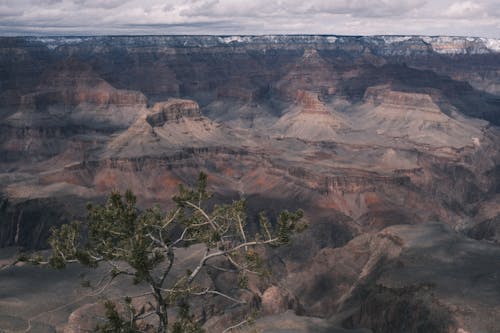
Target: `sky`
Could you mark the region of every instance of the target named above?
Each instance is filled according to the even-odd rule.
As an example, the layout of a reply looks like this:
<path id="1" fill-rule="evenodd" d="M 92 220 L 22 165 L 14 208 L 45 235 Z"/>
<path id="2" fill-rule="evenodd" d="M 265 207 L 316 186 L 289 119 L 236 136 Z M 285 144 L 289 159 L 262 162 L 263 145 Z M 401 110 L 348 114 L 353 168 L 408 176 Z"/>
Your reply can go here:
<path id="1" fill-rule="evenodd" d="M 386 35 L 444 35 L 500 38 L 500 0 L 293 0 L 97 0 L 0 0 L 0 35 L 110 35 L 171 34 L 211 34 L 224 35 L 281 34 Z"/>

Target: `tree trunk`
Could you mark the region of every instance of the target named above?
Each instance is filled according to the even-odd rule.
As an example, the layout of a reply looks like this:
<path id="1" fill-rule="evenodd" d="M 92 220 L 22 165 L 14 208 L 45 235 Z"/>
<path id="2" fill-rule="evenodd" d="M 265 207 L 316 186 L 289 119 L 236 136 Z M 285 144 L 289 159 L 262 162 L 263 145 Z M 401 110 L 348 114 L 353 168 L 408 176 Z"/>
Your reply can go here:
<path id="1" fill-rule="evenodd" d="M 161 290 L 155 289 L 155 293 L 154 296 L 156 300 L 156 312 L 158 316 L 159 320 L 159 324 L 158 333 L 168 333 L 168 314 L 167 312 L 168 306 L 161 294 Z"/>

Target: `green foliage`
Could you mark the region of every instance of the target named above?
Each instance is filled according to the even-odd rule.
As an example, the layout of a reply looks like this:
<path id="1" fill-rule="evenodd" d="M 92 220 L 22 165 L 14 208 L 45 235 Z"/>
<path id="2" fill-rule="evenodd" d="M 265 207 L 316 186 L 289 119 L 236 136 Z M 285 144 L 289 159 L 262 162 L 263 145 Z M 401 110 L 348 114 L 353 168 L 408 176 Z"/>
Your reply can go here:
<path id="1" fill-rule="evenodd" d="M 307 225 L 300 220 L 303 218 L 303 210 L 298 210 L 295 212 L 290 212 L 285 210 L 280 213 L 279 218 L 277 224 L 277 231 L 278 239 L 277 244 L 288 244 L 290 241 L 290 236 L 294 233 L 301 232 L 305 229 Z"/>
<path id="2" fill-rule="evenodd" d="M 17 257 L 17 261 L 20 262 L 26 262 L 30 261 L 30 256 L 28 254 L 22 253 Z"/>
<path id="3" fill-rule="evenodd" d="M 96 326 L 95 331 L 97 333 L 137 333 L 141 332 L 138 328 L 134 320 L 129 319 L 129 320 L 124 319 L 116 308 L 116 304 L 111 301 L 107 301 L 104 303 L 105 309 L 105 315 L 107 320 L 105 324 L 99 325 Z M 132 315 L 135 314 L 135 311 L 129 302 L 128 305 Z"/>
<path id="4" fill-rule="evenodd" d="M 189 304 L 184 300 L 180 302 L 179 306 L 178 319 L 174 324 L 172 328 L 172 333 L 202 333 L 204 332 L 199 322 L 196 321 L 194 317 L 190 312 Z"/>
<path id="5" fill-rule="evenodd" d="M 302 231 L 305 227 L 302 210 L 281 212 L 274 226 L 263 212 L 259 217 L 259 231 L 255 234 L 248 234 L 247 227 L 246 203 L 242 199 L 231 203 L 209 206 L 206 201 L 212 197 L 207 190 L 207 175 L 200 173 L 196 187 L 190 188 L 181 185 L 177 194 L 173 198 L 176 207 L 164 214 L 157 206 L 141 212 L 136 207 L 136 198 L 129 190 L 123 195 L 114 191 L 103 205 L 88 205 L 88 223 L 83 225 L 76 222 L 53 229 L 49 242 L 53 252 L 48 262 L 55 268 L 63 268 L 67 263 L 76 262 L 95 268 L 101 261 L 111 265 L 110 280 L 122 275 L 133 276 L 133 283 L 147 283 L 151 289 L 158 322 L 158 332 L 181 332 L 196 333 L 201 332 L 201 326 L 189 312 L 189 299 L 194 296 L 221 295 L 219 291 L 197 285 L 196 279 L 201 270 L 215 260 L 225 260 L 230 272 L 237 274 L 238 288 L 247 289 L 250 274 L 266 275 L 265 264 L 256 248 L 264 246 L 279 246 L 290 242 L 293 234 Z M 168 279 L 175 259 L 175 247 L 204 244 L 206 251 L 196 266 L 187 270 L 187 274 Z M 130 319 L 124 320 L 112 302 L 106 302 L 107 323 L 99 327 L 100 332 L 135 332 L 137 319 L 142 316 L 127 302 Z M 169 324 L 167 309 L 174 306 L 179 307 L 179 318 L 173 325 Z M 225 294 L 227 300 L 235 299 Z"/>
<path id="6" fill-rule="evenodd" d="M 64 268 L 67 263 L 78 259 L 80 248 L 79 240 L 81 231 L 79 222 L 71 222 L 73 223 L 62 225 L 59 229 L 55 228 L 51 228 L 51 235 L 48 242 L 52 249 L 53 250 L 52 255 L 49 261 L 52 267 L 59 269 Z"/>

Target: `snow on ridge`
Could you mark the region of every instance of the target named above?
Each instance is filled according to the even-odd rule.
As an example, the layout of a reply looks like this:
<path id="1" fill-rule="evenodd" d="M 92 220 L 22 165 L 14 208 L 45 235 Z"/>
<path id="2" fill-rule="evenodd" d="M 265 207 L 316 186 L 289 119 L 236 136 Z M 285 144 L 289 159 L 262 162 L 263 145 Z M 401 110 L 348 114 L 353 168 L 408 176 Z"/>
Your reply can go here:
<path id="1" fill-rule="evenodd" d="M 27 39 L 30 41 L 42 42 L 41 43 L 45 44 L 45 46 L 51 50 L 53 50 L 62 45 L 70 45 L 79 44 L 85 41 L 87 41 L 93 38 L 94 37 L 31 37 Z"/>
<path id="2" fill-rule="evenodd" d="M 414 37 L 412 36 L 382 36 L 383 41 L 390 44 L 395 43 L 404 42 L 409 40 Z"/>
<path id="3" fill-rule="evenodd" d="M 492 51 L 496 52 L 500 52 L 500 39 L 481 38 L 481 39 L 487 48 Z"/>
<path id="4" fill-rule="evenodd" d="M 48 49 L 53 50 L 63 45 L 75 45 L 95 39 L 96 40 L 111 38 L 116 39 L 117 43 L 122 43 L 125 45 L 146 44 L 151 43 L 159 45 L 167 45 L 174 46 L 179 43 L 189 46 L 212 46 L 219 45 L 263 43 L 278 44 L 296 43 L 317 44 L 334 44 L 341 43 L 344 39 L 357 38 L 360 36 L 310 35 L 238 35 L 216 36 L 162 36 L 75 36 L 35 37 L 27 37 L 27 40 L 33 42 L 40 42 L 46 45 Z M 404 48 L 416 41 L 420 40 L 430 45 L 433 51 L 440 54 L 463 54 L 496 53 L 500 52 L 500 39 L 496 39 L 476 37 L 432 36 L 423 36 L 403 35 L 399 36 L 382 35 L 378 36 L 366 36 L 361 39 L 367 42 L 381 40 L 392 47 Z"/>
<path id="5" fill-rule="evenodd" d="M 219 37 L 219 41 L 225 44 L 229 44 L 234 42 L 239 43 L 247 43 L 252 41 L 252 37 L 248 36 L 221 36 L 223 37 Z"/>

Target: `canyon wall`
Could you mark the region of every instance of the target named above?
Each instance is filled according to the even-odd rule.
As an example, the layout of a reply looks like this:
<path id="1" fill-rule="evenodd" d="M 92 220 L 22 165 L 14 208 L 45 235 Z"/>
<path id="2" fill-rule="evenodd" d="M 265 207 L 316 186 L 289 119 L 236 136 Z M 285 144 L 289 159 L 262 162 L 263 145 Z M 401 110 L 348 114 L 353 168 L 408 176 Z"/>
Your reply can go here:
<path id="1" fill-rule="evenodd" d="M 0 247 L 14 246 L 29 250 L 45 248 L 50 227 L 85 217 L 85 202 L 102 200 L 110 191 L 131 189 L 137 194 L 141 208 L 160 203 L 166 209 L 179 184 L 191 184 L 200 170 L 206 172 L 216 201 L 247 198 L 251 228 L 259 211 L 304 208 L 310 228 L 288 249 L 267 254 L 281 287 L 271 286 L 268 295 L 282 295 L 282 303 L 262 305 L 269 315 L 280 315 L 290 309 L 299 314 L 328 319 L 342 313 L 341 326 L 353 329 L 368 328 L 375 332 L 427 332 L 492 332 L 500 329 L 476 298 L 499 284 L 498 265 L 491 264 L 498 256 L 500 208 L 500 154 L 497 148 L 500 137 L 500 40 L 479 38 L 404 36 L 157 36 L 103 37 L 22 37 L 0 38 Z M 493 292 L 489 297 L 492 316 L 500 313 L 500 298 Z M 474 295 L 457 295 L 446 284 L 474 288 Z M 457 267 L 490 277 L 478 284 L 474 274 L 462 274 L 456 282 Z M 432 266 L 449 259 L 452 263 L 434 276 Z M 451 243 L 470 257 L 464 258 L 447 251 Z M 419 242 L 427 237 L 434 242 L 426 247 Z M 379 308 L 387 308 L 384 321 Z"/>

